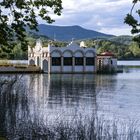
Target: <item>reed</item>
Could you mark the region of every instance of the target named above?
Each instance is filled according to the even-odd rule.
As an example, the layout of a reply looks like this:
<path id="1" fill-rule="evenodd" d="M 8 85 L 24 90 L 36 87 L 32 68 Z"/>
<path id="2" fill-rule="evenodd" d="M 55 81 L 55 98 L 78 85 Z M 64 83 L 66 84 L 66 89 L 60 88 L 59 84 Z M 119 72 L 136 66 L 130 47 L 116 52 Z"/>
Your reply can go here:
<path id="1" fill-rule="evenodd" d="M 102 117 L 100 117 L 95 113 L 92 114 L 91 117 L 87 116 L 83 118 L 82 114 L 76 115 L 71 119 L 67 121 L 62 115 L 58 120 L 54 120 L 55 123 L 51 124 L 50 126 L 49 121 L 44 124 L 44 122 L 40 120 L 33 121 L 32 122 L 30 118 L 16 121 L 20 123 L 14 123 L 14 119 L 16 119 L 16 115 L 12 112 L 15 112 L 11 106 L 13 106 L 16 111 L 17 106 L 20 101 L 24 110 L 25 108 L 25 115 L 28 109 L 27 105 L 28 103 L 28 99 L 27 97 L 28 93 L 25 87 L 24 88 L 22 83 L 19 87 L 15 89 L 15 84 L 20 84 L 20 79 L 21 81 L 22 76 L 14 75 L 13 77 L 3 78 L 5 77 L 1 78 L 3 79 L 0 83 L 0 102 L 5 110 L 7 106 L 9 108 L 8 109 L 12 115 L 12 117 L 10 123 L 14 125 L 8 125 L 9 127 L 5 130 L 4 125 L 5 127 L 5 125 L 4 121 L 1 121 L 0 128 L 0 135 L 1 137 L 1 130 L 6 131 L 6 133 L 4 137 L 2 135 L 1 139 L 5 137 L 10 140 L 14 139 L 21 140 L 138 140 L 140 139 L 140 135 L 139 122 L 133 120 L 128 123 L 126 123 L 122 121 L 113 119 L 113 120 Z M 5 120 L 5 114 L 3 113 L 4 114 L 0 114 L 0 120 Z M 14 93 L 11 92 L 14 91 Z M 7 112 L 7 110 L 4 111 Z"/>

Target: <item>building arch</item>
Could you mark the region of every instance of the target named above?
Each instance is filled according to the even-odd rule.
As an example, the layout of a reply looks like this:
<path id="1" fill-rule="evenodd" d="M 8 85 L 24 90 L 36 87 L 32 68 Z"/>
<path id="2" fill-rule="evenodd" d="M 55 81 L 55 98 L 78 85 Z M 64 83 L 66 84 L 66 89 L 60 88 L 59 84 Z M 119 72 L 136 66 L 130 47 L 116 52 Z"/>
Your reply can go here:
<path id="1" fill-rule="evenodd" d="M 80 50 L 77 50 L 74 54 L 75 57 L 84 57 L 84 52 Z"/>
<path id="2" fill-rule="evenodd" d="M 62 52 L 58 50 L 55 50 L 51 52 L 51 57 L 61 57 L 62 56 Z"/>
<path id="3" fill-rule="evenodd" d="M 45 58 L 42 63 L 42 68 L 44 72 L 47 72 L 48 70 L 48 62 Z"/>
<path id="4" fill-rule="evenodd" d="M 91 50 L 89 50 L 85 52 L 85 56 L 88 57 L 95 57 L 95 52 Z"/>
<path id="5" fill-rule="evenodd" d="M 35 65 L 35 61 L 32 59 L 29 60 L 29 65 Z"/>
<path id="6" fill-rule="evenodd" d="M 62 57 L 73 57 L 73 52 L 70 50 L 65 50 L 62 55 L 64 56 Z"/>
<path id="7" fill-rule="evenodd" d="M 36 65 L 39 66 L 40 66 L 41 60 L 40 56 L 37 56 L 36 59 Z"/>

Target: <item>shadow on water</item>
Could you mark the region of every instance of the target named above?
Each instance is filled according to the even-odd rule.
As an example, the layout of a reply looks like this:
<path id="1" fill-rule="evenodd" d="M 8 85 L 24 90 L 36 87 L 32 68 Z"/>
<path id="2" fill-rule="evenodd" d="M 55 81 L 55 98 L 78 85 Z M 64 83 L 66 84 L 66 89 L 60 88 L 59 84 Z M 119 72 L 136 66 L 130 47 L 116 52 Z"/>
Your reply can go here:
<path id="1" fill-rule="evenodd" d="M 105 121 L 105 118 L 98 118 L 98 112 L 102 106 L 99 103 L 99 99 L 104 98 L 113 98 L 115 91 L 117 87 L 116 82 L 116 75 L 113 76 L 109 75 L 97 76 L 99 75 L 72 75 L 68 74 L 62 75 L 10 75 L 0 76 L 0 137 L 4 137 L 10 140 L 44 140 L 48 139 L 52 140 L 55 139 L 64 140 L 74 139 L 82 140 L 80 139 L 100 140 L 111 139 L 115 136 L 116 140 L 121 138 L 126 139 L 133 138 L 135 135 L 135 128 L 131 128 L 131 131 L 128 126 L 127 128 L 121 132 L 123 136 L 119 135 L 118 128 L 119 127 L 116 121 Z M 135 136 L 139 136 L 138 134 Z"/>

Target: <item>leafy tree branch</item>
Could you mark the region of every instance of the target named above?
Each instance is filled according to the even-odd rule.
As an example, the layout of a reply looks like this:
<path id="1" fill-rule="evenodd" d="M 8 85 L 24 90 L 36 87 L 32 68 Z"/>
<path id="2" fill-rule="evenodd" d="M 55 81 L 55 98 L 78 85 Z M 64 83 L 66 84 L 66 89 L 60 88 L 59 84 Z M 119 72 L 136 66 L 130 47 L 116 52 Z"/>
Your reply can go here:
<path id="1" fill-rule="evenodd" d="M 127 16 L 125 18 L 124 22 L 130 26 L 132 27 L 131 32 L 131 33 L 135 35 L 134 39 L 133 40 L 137 42 L 138 42 L 138 43 L 140 47 L 140 9 L 137 9 L 136 12 L 137 17 L 138 15 L 138 20 L 136 17 L 135 15 L 134 17 L 133 11 L 136 5 L 139 4 L 140 4 L 140 0 L 133 0 L 133 5 L 129 14 L 127 14 Z"/>
<path id="2" fill-rule="evenodd" d="M 25 39 L 26 35 L 26 27 L 27 27 L 32 30 L 39 30 L 37 29 L 38 23 L 37 18 L 41 18 L 43 20 L 47 22 L 45 23 L 50 23 L 54 22 L 50 15 L 51 14 L 61 15 L 62 9 L 62 0 L 2 0 L 0 3 L 0 44 L 1 46 L 5 45 L 7 46 L 11 46 L 13 41 L 17 40 L 20 41 L 22 46 L 25 46 L 26 44 L 27 43 Z"/>

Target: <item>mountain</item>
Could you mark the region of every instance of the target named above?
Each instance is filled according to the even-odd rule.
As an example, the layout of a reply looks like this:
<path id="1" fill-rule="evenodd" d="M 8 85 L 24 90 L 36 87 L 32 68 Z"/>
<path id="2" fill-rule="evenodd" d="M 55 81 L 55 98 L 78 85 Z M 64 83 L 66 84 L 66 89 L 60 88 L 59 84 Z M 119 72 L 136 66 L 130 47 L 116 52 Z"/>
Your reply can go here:
<path id="1" fill-rule="evenodd" d="M 72 38 L 76 40 L 83 39 L 100 38 L 104 38 L 113 37 L 113 35 L 110 35 L 102 33 L 96 31 L 90 30 L 85 29 L 79 26 L 56 26 L 41 24 L 38 25 L 39 32 L 36 32 L 36 34 L 40 35 L 44 35 L 52 39 L 55 39 L 61 41 L 68 41 L 72 40 Z"/>
<path id="2" fill-rule="evenodd" d="M 29 31 L 27 35 L 27 37 L 31 37 L 35 39 L 41 38 L 42 39 L 47 40 L 51 40 L 48 36 L 44 35 L 39 35 L 37 31 L 37 33 L 35 32 Z"/>

